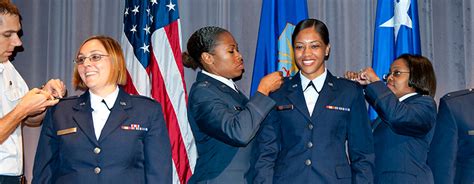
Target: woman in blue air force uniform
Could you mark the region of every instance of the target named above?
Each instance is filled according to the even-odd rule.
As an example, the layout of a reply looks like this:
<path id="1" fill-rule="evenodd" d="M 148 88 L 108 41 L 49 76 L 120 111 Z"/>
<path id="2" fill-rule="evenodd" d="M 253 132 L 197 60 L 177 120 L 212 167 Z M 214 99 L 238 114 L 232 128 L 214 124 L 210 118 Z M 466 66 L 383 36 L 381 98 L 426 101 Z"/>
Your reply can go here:
<path id="1" fill-rule="evenodd" d="M 171 151 L 167 130 L 164 121 L 161 105 L 152 99 L 140 96 L 131 96 L 118 86 L 126 83 L 126 69 L 122 50 L 119 44 L 110 37 L 100 36 L 94 36 L 86 40 L 81 46 L 76 58 L 73 78 L 73 82 L 76 89 L 88 90 L 81 96 L 63 99 L 54 107 L 48 110 L 43 126 L 36 154 L 33 175 L 33 183 L 38 184 L 61 183 L 75 184 L 134 183 L 171 183 L 172 178 Z"/>
<path id="2" fill-rule="evenodd" d="M 183 53 L 185 66 L 195 69 L 199 67 L 203 70 L 197 74 L 197 78 L 191 89 L 189 96 L 188 112 L 191 127 L 196 140 L 198 156 L 194 174 L 188 183 L 214 183 L 218 184 L 227 183 L 234 183 L 239 184 L 251 182 L 254 173 L 250 170 L 254 160 L 253 139 L 259 129 L 260 124 L 267 114 L 274 106 L 275 102 L 266 95 L 279 88 L 282 82 L 282 74 L 278 72 L 270 74 L 262 79 L 254 96 L 249 99 L 236 88 L 232 79 L 241 77 L 244 68 L 242 57 L 238 50 L 238 46 L 232 35 L 227 30 L 217 27 L 205 27 L 198 30 L 190 37 L 187 47 L 187 53 Z"/>
<path id="3" fill-rule="evenodd" d="M 438 112 L 435 131 L 428 156 L 428 163 L 433 172 L 434 178 L 436 184 L 470 184 L 474 183 L 474 97 L 474 89 L 468 89 L 449 93 L 440 99 L 439 112 Z"/>
<path id="4" fill-rule="evenodd" d="M 433 183 L 433 176 L 431 171 L 427 164 L 427 155 L 432 138 L 436 119 L 436 105 L 433 98 L 436 90 L 436 80 L 433 68 L 431 62 L 426 58 L 422 56 L 403 54 L 396 59 L 390 66 L 390 72 L 384 77 L 387 81 L 386 85 L 379 79 L 372 68 L 366 68 L 361 73 L 347 72 L 346 77 L 353 79 L 365 86 L 365 93 L 367 101 L 373 106 L 379 117 L 372 123 L 375 145 L 375 183 L 385 184 L 390 183 L 396 184 L 401 183 L 428 184 Z"/>
<path id="5" fill-rule="evenodd" d="M 372 136 L 362 90 L 359 86 L 348 80 L 334 77 L 325 67 L 325 61 L 328 57 L 330 50 L 328 29 L 324 23 L 315 19 L 307 19 L 298 23 L 292 36 L 295 61 L 300 71 L 294 77 L 286 79 L 283 86 L 270 96 L 276 101 L 276 108 L 267 117 L 257 138 L 259 153 L 256 165 L 257 174 L 254 183 L 280 183 L 284 184 L 329 183 L 369 183 L 373 181 L 372 172 L 374 155 Z"/>

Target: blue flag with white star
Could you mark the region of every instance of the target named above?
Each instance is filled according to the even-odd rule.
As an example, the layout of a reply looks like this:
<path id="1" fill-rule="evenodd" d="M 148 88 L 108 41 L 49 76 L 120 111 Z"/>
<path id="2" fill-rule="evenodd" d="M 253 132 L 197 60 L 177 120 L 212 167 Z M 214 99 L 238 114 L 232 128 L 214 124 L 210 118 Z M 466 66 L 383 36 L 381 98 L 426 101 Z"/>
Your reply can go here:
<path id="1" fill-rule="evenodd" d="M 294 61 L 293 56 L 292 42 L 291 38 L 295 25 L 300 21 L 308 18 L 307 4 L 306 0 L 263 0 L 262 5 L 257 45 L 255 56 L 253 73 L 251 87 L 251 95 L 253 95 L 257 90 L 261 78 L 270 73 L 276 71 L 282 71 L 284 76 L 293 76 L 298 70 Z"/>
<path id="2" fill-rule="evenodd" d="M 384 74 L 389 72 L 390 65 L 399 55 L 407 53 L 421 55 L 421 51 L 419 27 L 418 15 L 417 11 L 418 9 L 416 0 L 378 0 L 375 27 L 372 66 L 377 75 L 381 78 Z M 369 113 L 371 119 L 375 119 L 378 115 L 372 109 Z"/>

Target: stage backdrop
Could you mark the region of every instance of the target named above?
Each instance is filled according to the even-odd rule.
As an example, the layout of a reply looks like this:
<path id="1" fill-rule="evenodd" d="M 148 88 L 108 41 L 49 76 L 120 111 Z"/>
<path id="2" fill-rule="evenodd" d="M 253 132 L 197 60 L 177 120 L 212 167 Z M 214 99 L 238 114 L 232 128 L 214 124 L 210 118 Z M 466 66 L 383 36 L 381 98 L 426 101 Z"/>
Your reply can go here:
<path id="1" fill-rule="evenodd" d="M 59 78 L 65 81 L 69 90 L 69 95 L 77 94 L 73 90 L 71 84 L 71 76 L 75 52 L 84 39 L 94 34 L 105 34 L 120 40 L 122 29 L 124 1 L 118 0 L 12 0 L 19 8 L 22 14 L 23 38 L 23 51 L 17 54 L 13 63 L 31 87 L 39 87 L 49 78 Z M 444 94 L 448 92 L 474 86 L 474 68 L 473 64 L 474 56 L 473 48 L 474 4 L 469 0 L 418 0 L 422 54 L 432 60 L 435 68 L 438 82 L 436 101 Z M 309 17 L 321 19 L 326 23 L 329 29 L 332 48 L 330 58 L 327 62 L 328 68 L 336 75 L 341 76 L 345 70 L 357 70 L 371 65 L 373 37 L 376 6 L 376 0 L 308 0 L 308 9 Z M 216 25 L 230 30 L 239 44 L 244 59 L 246 72 L 241 80 L 237 82 L 240 88 L 248 95 L 250 86 L 258 32 L 261 1 L 249 0 L 179 0 L 179 6 L 182 29 L 182 46 L 185 51 L 187 39 L 198 28 L 209 25 Z M 40 128 L 24 128 L 25 142 L 26 172 L 27 177 L 31 179 L 31 169 Z M 185 76 L 188 89 L 195 80 L 195 72 L 185 68 Z"/>

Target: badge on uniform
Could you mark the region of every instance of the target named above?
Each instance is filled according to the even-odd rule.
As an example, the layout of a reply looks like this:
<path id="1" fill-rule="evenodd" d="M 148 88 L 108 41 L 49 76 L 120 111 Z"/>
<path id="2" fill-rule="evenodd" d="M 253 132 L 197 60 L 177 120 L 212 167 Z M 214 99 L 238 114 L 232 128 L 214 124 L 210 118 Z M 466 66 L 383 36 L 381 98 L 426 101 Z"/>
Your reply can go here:
<path id="1" fill-rule="evenodd" d="M 345 111 L 350 112 L 350 108 L 345 107 L 341 107 L 328 105 L 326 107 L 327 109 L 336 110 Z"/>
<path id="2" fill-rule="evenodd" d="M 57 131 L 57 135 L 59 136 L 69 134 L 78 132 L 77 131 L 77 127 L 72 127 L 74 128 L 70 128 L 59 130 Z"/>
<path id="3" fill-rule="evenodd" d="M 276 110 L 280 111 L 287 110 L 292 110 L 294 108 L 292 104 L 290 104 L 286 105 L 276 106 Z"/>
<path id="4" fill-rule="evenodd" d="M 468 131 L 468 135 L 469 135 L 473 136 L 474 134 L 474 130 L 470 130 Z"/>
<path id="5" fill-rule="evenodd" d="M 138 124 L 130 124 L 129 126 L 125 125 L 123 125 L 122 124 L 121 129 L 126 130 L 133 130 L 144 131 L 148 131 L 148 128 L 144 128 L 140 126 L 142 125 Z"/>

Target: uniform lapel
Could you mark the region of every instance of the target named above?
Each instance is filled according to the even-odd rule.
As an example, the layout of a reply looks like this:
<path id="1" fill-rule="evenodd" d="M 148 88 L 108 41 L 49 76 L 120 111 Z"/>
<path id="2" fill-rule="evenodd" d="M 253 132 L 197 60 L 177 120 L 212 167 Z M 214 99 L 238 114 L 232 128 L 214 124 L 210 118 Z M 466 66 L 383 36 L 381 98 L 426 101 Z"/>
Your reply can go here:
<path id="1" fill-rule="evenodd" d="M 246 104 L 249 100 L 245 94 L 244 94 L 238 89 L 237 89 L 239 96 L 239 97 L 241 100 L 241 104 Z"/>
<path id="2" fill-rule="evenodd" d="M 100 135 L 99 142 L 102 142 L 107 136 L 121 125 L 128 117 L 128 115 L 125 110 L 132 107 L 130 101 L 130 96 L 127 94 L 121 89 L 120 88 L 119 94 L 115 103 L 111 110 L 110 114 Z"/>
<path id="3" fill-rule="evenodd" d="M 373 122 L 372 125 L 372 131 L 375 131 L 376 129 L 383 121 L 380 117 L 379 115 Z M 416 95 L 411 96 L 401 102 L 402 103 L 407 103 L 414 99 L 415 99 L 421 96 L 420 94 L 416 94 Z"/>
<path id="4" fill-rule="evenodd" d="M 303 92 L 301 85 L 301 81 L 299 73 L 298 73 L 290 80 L 291 84 L 288 88 L 288 95 L 287 97 L 289 100 L 298 111 L 302 114 L 303 114 L 306 119 L 310 120 L 310 117 Z"/>
<path id="5" fill-rule="evenodd" d="M 378 117 L 373 121 L 372 126 L 372 132 L 374 132 L 377 127 L 382 121 L 383 120 L 379 117 Z"/>
<path id="6" fill-rule="evenodd" d="M 312 117 L 316 118 L 326 107 L 331 102 L 336 98 L 337 94 L 337 90 L 336 86 L 334 82 L 335 81 L 335 77 L 328 71 L 327 76 L 322 89 L 321 90 L 314 109 L 313 110 Z"/>
<path id="7" fill-rule="evenodd" d="M 97 140 L 95 134 L 93 125 L 92 112 L 91 104 L 90 103 L 89 93 L 88 91 L 79 97 L 78 105 L 77 103 L 73 108 L 75 111 L 72 117 L 75 122 L 84 133 L 90 141 L 97 145 Z"/>
<path id="8" fill-rule="evenodd" d="M 223 92 L 230 95 L 235 101 L 239 102 L 239 104 L 244 105 L 246 104 L 248 100 L 246 96 L 239 91 L 240 92 L 238 92 L 221 82 L 207 75 L 200 72 L 198 75 L 196 80 L 197 82 L 206 81 L 214 85 L 215 87 L 216 85 L 218 89 Z"/>

